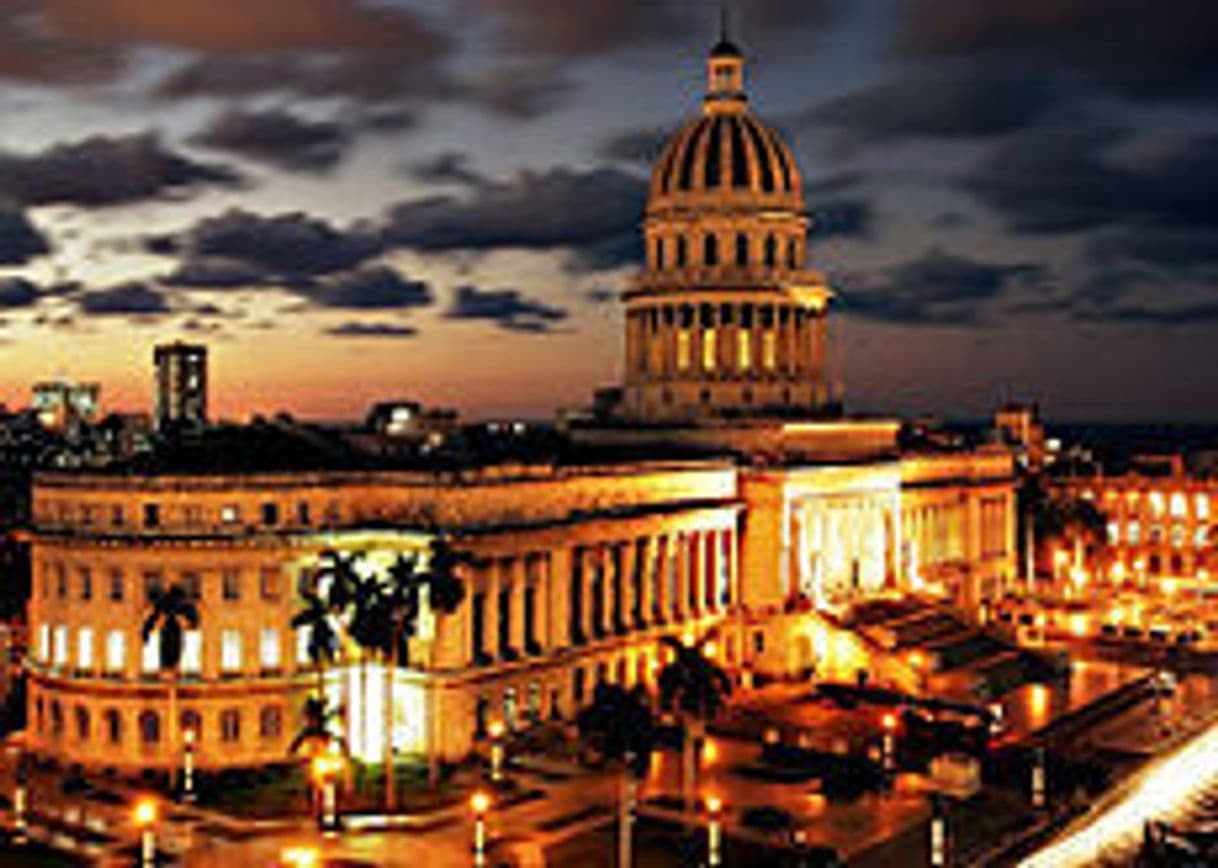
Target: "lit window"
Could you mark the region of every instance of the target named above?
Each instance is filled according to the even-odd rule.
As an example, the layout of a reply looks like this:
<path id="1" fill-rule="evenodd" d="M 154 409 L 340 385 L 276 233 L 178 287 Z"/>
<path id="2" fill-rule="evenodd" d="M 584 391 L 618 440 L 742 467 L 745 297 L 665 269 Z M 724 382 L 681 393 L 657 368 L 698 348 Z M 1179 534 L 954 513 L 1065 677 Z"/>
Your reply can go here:
<path id="1" fill-rule="evenodd" d="M 690 356 L 691 352 L 689 331 L 685 329 L 681 329 L 677 334 L 677 368 L 681 371 L 687 371 L 690 365 Z"/>
<path id="2" fill-rule="evenodd" d="M 280 572 L 278 568 L 266 568 L 261 571 L 260 577 L 261 593 L 263 599 L 273 600 L 278 598 L 280 591 Z"/>
<path id="3" fill-rule="evenodd" d="M 1131 522 L 1128 526 L 1128 540 L 1131 545 L 1135 545 L 1139 544 L 1141 537 L 1141 525 L 1136 522 Z"/>
<path id="4" fill-rule="evenodd" d="M 240 512 L 238 506 L 234 505 L 224 505 L 220 511 L 220 519 L 223 524 L 234 524 L 238 522 L 240 517 Z"/>
<path id="5" fill-rule="evenodd" d="M 222 632 L 221 641 L 221 670 L 225 673 L 235 673 L 240 671 L 241 665 L 241 635 L 239 630 L 229 629 Z"/>
<path id="6" fill-rule="evenodd" d="M 1187 501 L 1184 493 L 1176 492 L 1171 495 L 1170 504 L 1171 516 L 1178 518 L 1182 518 L 1186 516 L 1187 510 Z"/>
<path id="7" fill-rule="evenodd" d="M 702 342 L 702 366 L 705 371 L 713 371 L 716 367 L 717 348 L 716 331 L 712 328 L 703 329 Z"/>
<path id="8" fill-rule="evenodd" d="M 738 368 L 742 371 L 748 371 L 751 367 L 752 357 L 751 334 L 749 331 L 740 330 L 737 335 Z"/>
<path id="9" fill-rule="evenodd" d="M 1120 526 L 1118 522 L 1108 522 L 1108 536 L 1110 543 L 1115 544 L 1119 542 L 1120 536 Z"/>
<path id="10" fill-rule="evenodd" d="M 1157 491 L 1149 493 L 1149 502 L 1153 513 L 1157 516 L 1163 514 L 1165 505 L 1164 501 L 1164 497 L 1162 493 Z"/>
<path id="11" fill-rule="evenodd" d="M 312 665 L 309 649 L 311 631 L 307 626 L 295 629 L 296 659 L 297 665 L 302 666 Z"/>
<path id="12" fill-rule="evenodd" d="M 238 710 L 234 709 L 229 709 L 222 712 L 220 716 L 221 740 L 227 743 L 239 742 L 240 738 L 240 714 Z"/>
<path id="13" fill-rule="evenodd" d="M 202 633 L 198 630 L 187 630 L 183 636 L 183 642 L 181 664 L 182 674 L 196 675 L 200 673 L 202 661 Z"/>
<path id="14" fill-rule="evenodd" d="M 83 670 L 91 670 L 94 664 L 93 629 L 88 627 L 83 627 L 78 630 L 77 655 L 77 668 Z"/>
<path id="15" fill-rule="evenodd" d="M 224 600 L 238 600 L 240 597 L 240 575 L 236 570 L 228 569 L 223 572 L 222 577 L 222 595 Z"/>
<path id="16" fill-rule="evenodd" d="M 1208 496 L 1204 494 L 1198 494 L 1195 498 L 1195 513 L 1197 518 L 1204 520 L 1209 518 L 1210 512 L 1210 504 Z"/>
<path id="17" fill-rule="evenodd" d="M 271 739 L 278 738 L 282 731 L 282 712 L 279 706 L 268 706 L 261 709 L 259 716 L 259 726 L 260 736 L 265 739 Z"/>
<path id="18" fill-rule="evenodd" d="M 773 330 L 767 330 L 763 336 L 763 367 L 767 370 L 774 370 L 777 365 L 777 333 Z"/>
<path id="19" fill-rule="evenodd" d="M 37 656 L 38 660 L 43 663 L 49 662 L 50 656 L 50 629 L 49 625 L 44 624 L 39 627 L 38 633 Z"/>
<path id="20" fill-rule="evenodd" d="M 61 625 L 55 628 L 53 636 L 53 647 L 52 664 L 57 667 L 62 667 L 67 665 L 68 661 L 68 627 Z"/>
<path id="21" fill-rule="evenodd" d="M 273 670 L 279 668 L 281 664 L 281 653 L 278 630 L 274 628 L 264 628 L 260 635 L 260 662 L 263 669 Z"/>
<path id="22" fill-rule="evenodd" d="M 1208 546 L 1208 540 L 1209 528 L 1206 526 L 1197 526 L 1194 532 L 1194 539 L 1193 543 L 1196 548 L 1204 548 Z"/>
<path id="23" fill-rule="evenodd" d="M 112 630 L 107 634 L 106 643 L 106 651 L 105 668 L 108 673 L 121 673 L 125 667 L 125 633 L 120 630 Z"/>
<path id="24" fill-rule="evenodd" d="M 1184 540 L 1184 528 L 1180 525 L 1172 525 L 1171 532 L 1171 543 L 1174 547 L 1179 548 L 1183 546 Z"/>
<path id="25" fill-rule="evenodd" d="M 157 672 L 160 668 L 159 641 L 159 631 L 154 631 L 144 640 L 141 653 L 141 671 L 145 674 L 152 674 Z"/>

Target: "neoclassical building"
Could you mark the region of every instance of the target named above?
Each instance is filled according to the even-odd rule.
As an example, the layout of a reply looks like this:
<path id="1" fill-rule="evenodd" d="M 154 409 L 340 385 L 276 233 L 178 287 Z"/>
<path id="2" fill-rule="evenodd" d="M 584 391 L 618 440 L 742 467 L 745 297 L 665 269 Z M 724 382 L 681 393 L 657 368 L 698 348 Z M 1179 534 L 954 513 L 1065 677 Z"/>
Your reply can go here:
<path id="1" fill-rule="evenodd" d="M 139 634 L 151 589 L 179 583 L 199 602 L 200 627 L 188 635 L 177 691 L 178 724 L 196 730 L 202 767 L 254 765 L 285 760 L 304 698 L 317 681 L 305 651 L 308 636 L 289 625 L 325 550 L 358 553 L 366 569 L 381 571 L 401 552 L 424 553 L 433 535 L 443 534 L 468 556 L 460 571 L 466 598 L 452 614 L 425 612 L 406 667 L 395 671 L 391 737 L 398 750 L 456 759 L 467 755 L 493 720 L 515 729 L 574 715 L 601 681 L 651 685 L 661 660 L 660 638 L 717 631 L 716 652 L 732 673 L 781 677 L 808 672 L 847 677 L 870 662 L 856 640 L 826 615 L 878 595 L 929 594 L 957 604 L 965 613 L 1002 591 L 1015 574 L 1012 460 L 1008 451 L 906 451 L 898 446 L 898 421 L 833 417 L 826 402 L 824 322 L 832 295 L 821 276 L 804 268 L 807 222 L 795 158 L 776 133 L 753 116 L 745 98 L 743 56 L 723 42 L 712 51 L 704 110 L 678 132 L 657 163 L 643 228 L 648 250 L 644 271 L 627 289 L 624 382 L 615 412 L 570 431 L 576 460 L 538 465 L 491 464 L 467 469 L 227 475 L 60 473 L 38 476 L 33 492 L 30 704 L 30 737 L 37 750 L 80 764 L 134 768 L 176 765 L 179 740 L 168 738 L 169 686 Z M 355 654 L 327 674 L 326 688 L 343 709 L 348 741 L 359 756 L 380 757 L 386 696 L 377 664 L 362 675 Z M 606 458 L 608 446 L 629 446 L 630 460 Z"/>

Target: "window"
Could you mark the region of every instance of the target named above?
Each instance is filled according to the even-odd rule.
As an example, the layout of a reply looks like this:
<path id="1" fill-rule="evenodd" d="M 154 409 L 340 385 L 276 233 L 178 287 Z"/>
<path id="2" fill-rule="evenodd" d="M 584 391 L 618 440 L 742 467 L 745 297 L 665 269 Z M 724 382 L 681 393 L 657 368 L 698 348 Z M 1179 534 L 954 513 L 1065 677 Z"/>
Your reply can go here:
<path id="1" fill-rule="evenodd" d="M 116 709 L 111 708 L 104 711 L 104 724 L 106 736 L 109 743 L 116 746 L 122 742 L 122 719 L 119 713 Z"/>
<path id="2" fill-rule="evenodd" d="M 51 655 L 50 629 L 49 625 L 44 624 L 39 627 L 38 633 L 37 652 L 37 659 L 43 663 L 48 663 Z"/>
<path id="3" fill-rule="evenodd" d="M 56 583 L 57 595 L 60 599 L 67 597 L 67 576 L 65 567 L 61 564 L 57 564 L 54 568 Z"/>
<path id="4" fill-rule="evenodd" d="M 152 745 L 160 742 L 160 723 L 159 716 L 156 712 L 149 710 L 142 711 L 138 718 L 138 725 L 141 742 L 146 745 Z"/>
<path id="5" fill-rule="evenodd" d="M 276 526 L 279 522 L 279 508 L 277 504 L 272 502 L 268 502 L 263 504 L 261 508 L 262 523 L 267 526 Z"/>
<path id="6" fill-rule="evenodd" d="M 76 706 L 74 710 L 77 737 L 79 741 L 87 741 L 90 735 L 91 725 L 90 715 L 88 709 L 82 706 Z"/>
<path id="7" fill-rule="evenodd" d="M 307 627 L 300 627 L 295 630 L 296 662 L 298 666 L 310 666 L 313 662 L 309 650 L 311 634 L 311 629 Z"/>
<path id="8" fill-rule="evenodd" d="M 1198 519 L 1203 520 L 1207 520 L 1210 515 L 1210 504 L 1209 497 L 1205 494 L 1197 494 L 1195 497 L 1195 514 Z"/>
<path id="9" fill-rule="evenodd" d="M 747 236 L 743 234 L 738 234 L 736 238 L 736 243 L 735 258 L 737 266 L 744 266 L 748 264 L 749 257 Z"/>
<path id="10" fill-rule="evenodd" d="M 773 235 L 766 237 L 764 254 L 765 260 L 765 265 L 772 268 L 776 265 L 777 255 L 777 242 Z"/>
<path id="11" fill-rule="evenodd" d="M 221 671 L 226 674 L 238 673 L 241 668 L 241 634 L 239 630 L 231 629 L 222 630 L 221 639 Z"/>
<path id="12" fill-rule="evenodd" d="M 183 733 L 191 732 L 196 743 L 201 740 L 203 731 L 202 726 L 202 718 L 199 712 L 189 709 L 182 712 L 180 718 L 180 728 Z"/>
<path id="13" fill-rule="evenodd" d="M 154 631 L 148 635 L 147 639 L 143 643 L 141 655 L 141 671 L 146 675 L 158 672 L 160 668 L 159 639 L 159 631 Z"/>
<path id="14" fill-rule="evenodd" d="M 1107 528 L 1109 542 L 1112 544 L 1118 543 L 1120 538 L 1120 524 L 1117 522 L 1109 522 Z"/>
<path id="15" fill-rule="evenodd" d="M 1187 512 L 1187 503 L 1185 495 L 1179 492 L 1171 494 L 1170 501 L 1170 511 L 1172 516 L 1178 518 L 1184 518 Z"/>
<path id="16" fill-rule="evenodd" d="M 67 665 L 68 661 L 68 627 L 60 625 L 55 627 L 53 634 L 52 659 L 52 665 L 56 667 L 62 667 Z"/>
<path id="17" fill-rule="evenodd" d="M 111 571 L 110 575 L 109 590 L 109 599 L 112 601 L 122 601 L 124 597 L 124 592 L 123 575 L 121 571 L 116 569 Z"/>
<path id="18" fill-rule="evenodd" d="M 92 573 L 90 569 L 86 568 L 82 568 L 79 572 L 80 586 L 80 596 L 83 601 L 88 601 L 92 599 L 93 592 L 92 585 Z"/>
<path id="19" fill-rule="evenodd" d="M 92 670 L 94 663 L 94 630 L 89 627 L 80 627 L 77 633 L 77 668 L 85 671 Z"/>
<path id="20" fill-rule="evenodd" d="M 263 628 L 260 634 L 260 665 L 265 670 L 276 670 L 280 668 L 281 662 L 281 653 L 278 630 L 274 628 Z"/>
<path id="21" fill-rule="evenodd" d="M 1128 524 L 1128 540 L 1131 545 L 1135 545 L 1139 544 L 1141 537 L 1141 525 L 1135 521 Z"/>
<path id="22" fill-rule="evenodd" d="M 764 632 L 759 630 L 753 633 L 753 645 L 755 654 L 762 654 L 765 650 L 765 636 Z"/>
<path id="23" fill-rule="evenodd" d="M 123 507 L 120 505 L 116 505 L 111 508 L 110 517 L 110 522 L 113 527 L 122 527 L 125 523 L 125 517 Z"/>
<path id="24" fill-rule="evenodd" d="M 220 520 L 222 524 L 235 524 L 239 522 L 240 518 L 240 511 L 238 506 L 230 504 L 221 507 L 220 512 Z"/>
<path id="25" fill-rule="evenodd" d="M 114 674 L 121 673 L 125 667 L 125 633 L 121 630 L 109 630 L 106 639 L 105 666 L 106 672 Z"/>
<path id="26" fill-rule="evenodd" d="M 763 355 L 762 363 L 766 370 L 774 370 L 777 365 L 777 336 L 775 331 L 771 329 L 765 332 L 763 336 L 763 345 L 762 349 Z"/>
<path id="27" fill-rule="evenodd" d="M 280 737 L 282 730 L 282 712 L 279 706 L 266 706 L 261 709 L 259 715 L 259 734 L 262 739 L 274 739 Z"/>
<path id="28" fill-rule="evenodd" d="M 161 592 L 163 588 L 163 582 L 161 574 L 155 571 L 144 572 L 143 578 L 145 599 L 150 601 Z"/>
<path id="29" fill-rule="evenodd" d="M 685 267 L 688 260 L 688 245 L 685 236 L 678 236 L 677 243 L 676 258 L 678 267 Z"/>
<path id="30" fill-rule="evenodd" d="M 663 238 L 657 238 L 655 245 L 655 267 L 661 270 L 665 268 L 665 242 Z"/>
<path id="31" fill-rule="evenodd" d="M 746 372 L 751 369 L 752 355 L 751 332 L 742 330 L 737 332 L 737 360 L 739 371 Z"/>
<path id="32" fill-rule="evenodd" d="M 1165 505 L 1163 493 L 1157 491 L 1149 493 L 1149 500 L 1152 511 L 1157 517 L 1163 514 Z"/>
<path id="33" fill-rule="evenodd" d="M 183 635 L 183 643 L 180 667 L 183 675 L 197 675 L 201 672 L 202 656 L 202 633 L 198 630 L 186 630 Z"/>
<path id="34" fill-rule="evenodd" d="M 235 709 L 227 709 L 221 713 L 220 718 L 221 740 L 226 743 L 234 743 L 240 741 L 240 712 Z"/>
<path id="35" fill-rule="evenodd" d="M 311 512 L 309 503 L 301 501 L 297 505 L 297 520 L 298 524 L 307 526 L 311 524 Z"/>
<path id="36" fill-rule="evenodd" d="M 788 267 L 792 269 L 796 268 L 798 264 L 798 247 L 797 242 L 792 238 L 788 243 Z"/>
<path id="37" fill-rule="evenodd" d="M 201 598 L 201 576 L 196 572 L 187 572 L 182 575 L 182 588 L 188 598 L 197 601 Z"/>
<path id="38" fill-rule="evenodd" d="M 719 254 L 718 239 L 713 235 L 707 235 L 704 240 L 704 247 L 703 258 L 705 266 L 717 266 L 719 263 Z"/>
<path id="39" fill-rule="evenodd" d="M 158 504 L 145 504 L 143 508 L 143 523 L 145 528 L 150 529 L 160 528 L 161 520 L 160 508 Z"/>
<path id="40" fill-rule="evenodd" d="M 677 334 L 677 368 L 681 371 L 687 371 L 690 365 L 691 345 L 691 337 L 688 329 L 681 329 Z"/>
<path id="41" fill-rule="evenodd" d="M 225 569 L 222 575 L 222 596 L 224 600 L 232 601 L 240 599 L 240 576 L 237 570 L 229 569 Z"/>
<path id="42" fill-rule="evenodd" d="M 1198 526 L 1194 529 L 1194 536 L 1193 545 L 1197 548 L 1205 548 L 1208 544 L 1208 537 L 1209 529 L 1206 525 Z"/>
<path id="43" fill-rule="evenodd" d="M 203 523 L 203 516 L 201 508 L 195 504 L 191 504 L 184 507 L 183 519 L 186 526 L 193 528 L 199 528 Z"/>
<path id="44" fill-rule="evenodd" d="M 715 328 L 707 328 L 703 330 L 702 339 L 702 361 L 703 369 L 708 372 L 715 370 L 717 358 L 717 336 Z"/>
<path id="45" fill-rule="evenodd" d="M 273 600 L 278 598 L 280 591 L 280 572 L 278 568 L 264 568 L 260 574 L 260 585 L 262 598 L 268 600 Z"/>
<path id="46" fill-rule="evenodd" d="M 62 735 L 64 728 L 64 719 L 62 706 L 58 700 L 53 700 L 50 704 L 51 728 L 53 735 L 57 737 Z"/>

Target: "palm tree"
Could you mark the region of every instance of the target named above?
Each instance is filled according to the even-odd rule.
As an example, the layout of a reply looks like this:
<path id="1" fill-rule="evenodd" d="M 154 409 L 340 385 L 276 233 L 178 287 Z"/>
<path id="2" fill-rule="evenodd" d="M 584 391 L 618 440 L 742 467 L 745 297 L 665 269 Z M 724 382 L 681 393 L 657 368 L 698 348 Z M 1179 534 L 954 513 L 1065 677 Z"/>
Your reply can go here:
<path id="1" fill-rule="evenodd" d="M 309 629 L 307 652 L 310 660 L 315 668 L 317 678 L 316 691 L 317 700 L 325 702 L 325 665 L 334 663 L 338 655 L 340 644 L 334 613 L 328 602 L 312 589 L 302 588 L 300 593 L 305 605 L 291 620 L 291 626 L 295 629 Z"/>
<path id="2" fill-rule="evenodd" d="M 646 692 L 640 685 L 628 690 L 622 686 L 602 683 L 596 687 L 592 704 L 579 713 L 577 720 L 581 738 L 605 760 L 618 766 L 621 777 L 621 796 L 619 800 L 619 831 L 618 868 L 628 868 L 631 864 L 631 813 L 638 781 L 646 775 L 655 741 L 654 720 Z"/>
<path id="3" fill-rule="evenodd" d="M 663 637 L 660 642 L 674 653 L 672 660 L 663 667 L 658 677 L 661 706 L 667 711 L 676 711 L 681 722 L 683 733 L 683 768 L 682 781 L 686 810 L 694 809 L 694 789 L 696 773 L 696 746 L 703 741 L 707 722 L 714 717 L 731 691 L 731 679 L 725 671 L 706 656 L 705 651 L 714 634 L 709 633 L 688 645 L 670 636 Z"/>
<path id="4" fill-rule="evenodd" d="M 368 720 L 366 715 L 368 688 L 368 666 L 370 657 L 382 647 L 385 630 L 384 618 L 385 603 L 382 598 L 384 591 L 381 580 L 374 575 L 365 575 L 353 572 L 348 585 L 349 594 L 344 613 L 346 617 L 346 633 L 360 651 L 360 704 L 364 714 L 360 744 L 367 742 Z"/>
<path id="5" fill-rule="evenodd" d="M 345 754 L 346 749 L 345 741 L 335 730 L 333 724 L 338 712 L 331 708 L 324 697 L 307 697 L 303 709 L 303 724 L 289 745 L 289 755 L 301 753 L 310 756 L 326 752 L 331 744 L 339 744 Z"/>
<path id="6" fill-rule="evenodd" d="M 450 615 L 457 611 L 464 599 L 466 591 L 459 575 L 460 567 L 470 561 L 470 553 L 456 550 L 447 537 L 436 536 L 431 541 L 422 584 L 426 591 L 426 605 L 434 615 Z M 438 784 L 440 768 L 435 750 L 428 750 L 429 784 L 433 787 Z M 434 721 L 436 715 L 431 715 L 428 719 Z"/>
<path id="7" fill-rule="evenodd" d="M 143 622 L 141 633 L 143 642 L 147 643 L 155 631 L 158 637 L 158 661 L 162 677 L 168 680 L 169 719 L 167 730 L 171 757 L 176 757 L 179 725 L 177 710 L 177 686 L 184 642 L 184 625 L 197 630 L 200 621 L 199 610 L 193 598 L 177 583 L 167 589 L 153 588 L 149 596 L 149 610 Z"/>
<path id="8" fill-rule="evenodd" d="M 1032 552 L 1035 540 L 1035 550 L 1044 553 L 1049 552 L 1054 542 L 1070 544 L 1074 547 L 1076 560 L 1081 559 L 1084 548 L 1099 548 L 1106 540 L 1107 520 L 1106 515 L 1090 501 L 1066 494 L 1050 491 L 1040 476 L 1025 476 L 1017 491 L 1020 521 L 1017 530 L 1026 551 Z M 1054 569 L 1050 561 L 1049 570 Z"/>
<path id="9" fill-rule="evenodd" d="M 320 554 L 318 567 L 313 576 L 316 595 L 324 600 L 325 605 L 333 619 L 329 623 L 334 628 L 335 658 L 341 652 L 342 646 L 339 627 L 341 620 L 350 617 L 349 609 L 355 597 L 355 589 L 361 578 L 357 566 L 360 557 L 355 554 L 347 554 L 328 548 Z M 351 697 L 348 693 L 349 683 L 345 677 L 342 684 L 346 697 L 343 707 L 344 715 L 351 705 Z M 343 719 L 344 730 L 350 737 L 351 731 L 348 719 Z"/>

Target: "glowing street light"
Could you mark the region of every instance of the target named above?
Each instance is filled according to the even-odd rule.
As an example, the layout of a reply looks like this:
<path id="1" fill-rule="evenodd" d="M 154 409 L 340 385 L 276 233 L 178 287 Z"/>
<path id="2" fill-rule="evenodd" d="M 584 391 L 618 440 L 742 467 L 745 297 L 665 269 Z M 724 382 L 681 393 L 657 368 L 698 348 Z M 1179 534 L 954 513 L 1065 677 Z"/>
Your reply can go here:
<path id="1" fill-rule="evenodd" d="M 28 843 L 27 797 L 28 793 L 28 763 L 26 754 L 21 750 L 16 762 L 15 775 L 15 788 L 13 802 L 13 843 L 19 846 L 23 846 Z"/>
<path id="2" fill-rule="evenodd" d="M 470 803 L 475 815 L 474 842 L 474 865 L 478 868 L 483 868 L 486 864 L 486 835 L 485 818 L 491 803 L 490 796 L 482 791 L 477 791 L 472 795 Z"/>
<path id="3" fill-rule="evenodd" d="M 337 833 L 339 826 L 337 799 L 337 778 L 344 766 L 343 758 L 338 754 L 332 752 L 315 756 L 311 763 L 311 774 L 314 784 L 321 790 L 321 805 L 318 821 L 320 830 L 327 836 L 332 836 Z"/>
<path id="4" fill-rule="evenodd" d="M 1033 808 L 1040 809 L 1045 808 L 1046 798 L 1046 781 L 1045 756 L 1043 748 L 1037 748 L 1031 773 L 1031 800 Z"/>
<path id="5" fill-rule="evenodd" d="M 882 719 L 882 755 L 884 771 L 891 772 L 895 767 L 895 736 L 898 725 L 897 716 L 893 713 L 885 713 Z"/>
<path id="6" fill-rule="evenodd" d="M 194 755 L 197 732 L 193 727 L 187 727 L 183 733 L 184 744 L 183 767 L 183 783 L 182 800 L 187 803 L 193 803 L 196 798 L 194 787 Z"/>
<path id="7" fill-rule="evenodd" d="M 722 807 L 722 800 L 717 795 L 709 795 L 706 800 L 706 807 L 709 815 L 708 836 L 708 867 L 717 868 L 721 865 L 721 835 L 720 814 Z"/>
<path id="8" fill-rule="evenodd" d="M 491 781 L 497 784 L 502 782 L 504 776 L 505 754 L 504 738 L 505 734 L 505 727 L 502 721 L 496 720 L 489 725 L 489 734 L 492 740 L 491 747 Z"/>
<path id="9" fill-rule="evenodd" d="M 947 862 L 948 834 L 946 818 L 943 812 L 942 805 L 938 798 L 934 798 L 932 805 L 932 816 L 930 828 L 930 865 L 934 868 L 946 868 Z"/>
<path id="10" fill-rule="evenodd" d="M 290 846 L 281 850 L 280 861 L 285 868 L 314 868 L 320 864 L 320 855 L 316 847 L 304 846 Z"/>
<path id="11" fill-rule="evenodd" d="M 142 797 L 137 802 L 133 811 L 133 820 L 140 833 L 141 868 L 151 868 L 155 865 L 156 857 L 155 825 L 158 819 L 159 812 L 158 805 L 155 799 L 151 797 Z"/>

